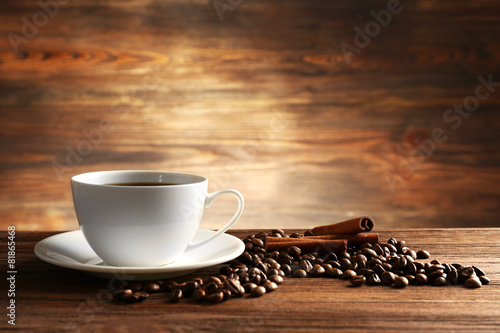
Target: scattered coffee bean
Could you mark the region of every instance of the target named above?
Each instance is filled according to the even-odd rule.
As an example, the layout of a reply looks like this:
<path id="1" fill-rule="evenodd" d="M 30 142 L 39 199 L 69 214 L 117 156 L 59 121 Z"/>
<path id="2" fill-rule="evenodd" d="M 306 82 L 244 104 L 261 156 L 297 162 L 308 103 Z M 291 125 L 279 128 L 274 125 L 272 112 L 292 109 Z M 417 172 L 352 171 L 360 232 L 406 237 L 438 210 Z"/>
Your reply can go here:
<path id="1" fill-rule="evenodd" d="M 284 280 L 282 276 L 278 275 L 271 275 L 270 277 L 269 275 L 269 280 L 277 284 L 278 285 L 282 284 Z"/>
<path id="2" fill-rule="evenodd" d="M 407 278 L 403 276 L 399 276 L 395 278 L 394 279 L 394 286 L 397 288 L 406 288 L 404 287 L 408 286 L 409 282 Z"/>
<path id="3" fill-rule="evenodd" d="M 307 272 L 305 270 L 301 269 L 298 269 L 293 272 L 292 276 L 296 278 L 306 278 L 307 276 Z"/>
<path id="4" fill-rule="evenodd" d="M 203 288 L 199 288 L 194 291 L 192 295 L 192 299 L 198 302 L 200 302 L 206 299 L 206 292 Z"/>
<path id="5" fill-rule="evenodd" d="M 224 300 L 224 295 L 223 291 L 218 290 L 211 294 L 207 296 L 207 300 L 210 302 L 215 304 L 218 303 L 222 302 L 223 298 Z"/>
<path id="6" fill-rule="evenodd" d="M 349 280 L 357 275 L 355 271 L 351 270 L 346 270 L 343 274 L 341 278 L 345 280 Z"/>
<path id="7" fill-rule="evenodd" d="M 158 283 L 154 283 L 152 282 L 147 284 L 142 287 L 143 290 L 149 293 L 153 293 L 161 291 L 160 290 L 160 285 Z"/>
<path id="8" fill-rule="evenodd" d="M 363 285 L 366 281 L 366 277 L 362 275 L 359 275 L 355 276 L 350 279 L 350 283 L 354 286 L 359 286 Z"/>
<path id="9" fill-rule="evenodd" d="M 479 279 L 482 285 L 486 285 L 489 284 L 490 280 L 490 278 L 485 275 L 481 275 L 480 277 L 479 275 Z"/>
<path id="10" fill-rule="evenodd" d="M 266 292 L 266 288 L 262 286 L 258 286 L 252 290 L 251 295 L 253 297 L 259 297 L 263 296 Z"/>
<path id="11" fill-rule="evenodd" d="M 381 283 L 381 280 L 378 274 L 374 273 L 370 275 L 369 275 L 366 281 L 367 284 L 372 286 L 377 285 Z"/>
<path id="12" fill-rule="evenodd" d="M 118 291 L 114 293 L 113 294 L 113 299 L 117 301 L 122 301 L 123 297 L 128 295 L 132 295 L 132 293 L 133 293 L 131 289 L 125 289 Z"/>
<path id="13" fill-rule="evenodd" d="M 179 288 L 177 288 L 173 290 L 168 294 L 168 298 L 169 302 L 174 303 L 179 302 L 183 295 L 182 294 L 182 290 Z"/>
<path id="14" fill-rule="evenodd" d="M 268 281 L 264 283 L 263 286 L 266 290 L 266 292 L 271 292 L 277 289 L 278 287 L 278 286 L 275 282 L 269 281 Z"/>
<path id="15" fill-rule="evenodd" d="M 360 286 L 366 283 L 373 286 L 382 284 L 391 285 L 397 288 L 404 288 L 409 285 L 432 285 L 441 286 L 462 284 L 467 288 L 478 288 L 489 283 L 489 279 L 483 270 L 476 266 L 442 263 L 435 259 L 425 264 L 416 260 L 430 258 L 430 253 L 425 250 L 414 251 L 408 247 L 405 241 L 392 238 L 386 244 L 378 243 L 374 244 L 366 243 L 356 246 L 349 246 L 346 252 L 338 254 L 332 253 L 304 253 L 298 246 L 291 246 L 286 251 L 266 253 L 265 240 L 267 236 L 278 237 L 301 238 L 302 234 L 296 233 L 287 236 L 282 229 L 274 229 L 270 232 L 260 232 L 254 235 L 250 235 L 244 239 L 245 251 L 237 258 L 221 266 L 218 275 L 205 278 L 195 278 L 181 284 L 174 281 L 154 281 L 143 283 L 132 283 L 125 289 L 113 293 L 113 299 L 118 302 L 135 303 L 146 299 L 150 293 L 166 292 L 168 302 L 177 303 L 184 297 L 200 302 L 206 301 L 216 303 L 248 294 L 254 297 L 259 297 L 278 288 L 287 275 L 298 278 L 317 277 L 331 277 L 349 280 L 351 285 Z M 311 231 L 304 235 L 314 235 Z"/>
<path id="16" fill-rule="evenodd" d="M 478 288 L 482 286 L 481 282 L 479 278 L 475 276 L 474 276 L 472 277 L 471 277 L 466 280 L 465 279 L 464 286 L 467 288 Z"/>

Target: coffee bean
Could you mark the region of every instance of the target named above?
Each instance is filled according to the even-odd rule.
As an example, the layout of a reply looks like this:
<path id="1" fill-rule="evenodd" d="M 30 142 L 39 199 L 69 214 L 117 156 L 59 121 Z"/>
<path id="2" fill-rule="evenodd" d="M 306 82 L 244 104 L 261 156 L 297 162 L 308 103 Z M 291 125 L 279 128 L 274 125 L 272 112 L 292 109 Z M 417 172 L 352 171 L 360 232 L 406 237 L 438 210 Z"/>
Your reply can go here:
<path id="1" fill-rule="evenodd" d="M 285 265 L 281 265 L 281 269 L 286 277 L 287 276 L 288 276 L 292 274 L 292 270 L 290 266 L 291 265 L 286 264 Z"/>
<path id="2" fill-rule="evenodd" d="M 276 274 L 274 275 L 269 276 L 269 280 L 277 284 L 278 285 L 282 284 L 284 280 L 282 276 Z"/>
<path id="3" fill-rule="evenodd" d="M 330 269 L 327 269 L 325 273 L 329 276 L 332 277 L 337 278 L 342 276 L 343 274 L 342 270 L 339 268 L 334 268 Z"/>
<path id="4" fill-rule="evenodd" d="M 258 286 L 251 291 L 251 296 L 254 297 L 260 297 L 266 293 L 266 288 L 262 286 Z"/>
<path id="5" fill-rule="evenodd" d="M 354 286 L 359 286 L 363 285 L 366 281 L 366 277 L 362 275 L 359 275 L 355 276 L 350 279 L 350 283 Z"/>
<path id="6" fill-rule="evenodd" d="M 293 272 L 292 276 L 296 278 L 306 278 L 307 276 L 307 272 L 305 270 L 301 269 L 298 269 Z"/>
<path id="7" fill-rule="evenodd" d="M 378 274 L 374 273 L 370 275 L 367 278 L 366 283 L 369 285 L 373 285 L 371 286 L 377 285 L 381 283 L 381 280 Z"/>
<path id="8" fill-rule="evenodd" d="M 113 294 L 113 299 L 117 301 L 122 301 L 123 296 L 132 295 L 132 293 L 133 293 L 131 289 L 125 289 L 118 291 L 114 293 Z"/>
<path id="9" fill-rule="evenodd" d="M 361 253 L 367 257 L 372 257 L 377 256 L 377 252 L 374 250 L 370 248 L 363 248 L 361 251 Z"/>
<path id="10" fill-rule="evenodd" d="M 219 290 L 218 290 L 213 293 L 207 296 L 207 300 L 210 302 L 215 304 L 218 303 L 222 302 L 223 298 L 224 300 L 224 295 L 223 291 Z"/>
<path id="11" fill-rule="evenodd" d="M 301 237 L 300 233 L 295 232 L 291 234 L 288 236 L 291 238 L 299 238 Z"/>
<path id="12" fill-rule="evenodd" d="M 420 273 L 415 275 L 415 284 L 419 285 L 423 285 L 427 284 L 428 281 L 428 277 L 424 274 L 423 274 Z"/>
<path id="13" fill-rule="evenodd" d="M 263 286 L 266 290 L 266 292 L 271 292 L 277 289 L 278 287 L 278 286 L 275 282 L 271 281 L 268 281 L 264 283 Z"/>
<path id="14" fill-rule="evenodd" d="M 210 284 L 211 283 L 215 283 L 217 287 L 222 285 L 222 281 L 217 277 L 216 276 L 212 276 L 208 278 L 207 278 L 203 281 L 204 285 Z"/>
<path id="15" fill-rule="evenodd" d="M 479 278 L 475 276 L 474 276 L 465 280 L 464 285 L 467 288 L 480 288 L 482 284 Z"/>
<path id="16" fill-rule="evenodd" d="M 397 288 L 405 288 L 409 283 L 408 279 L 406 277 L 402 276 L 399 276 L 394 279 L 394 286 Z"/>
<path id="17" fill-rule="evenodd" d="M 287 249 L 287 253 L 291 256 L 296 259 L 301 255 L 301 250 L 300 248 L 296 246 L 292 246 Z"/>
<path id="18" fill-rule="evenodd" d="M 393 237 L 391 238 L 387 241 L 387 244 L 393 245 L 393 246 L 397 244 L 397 240 Z"/>
<path id="19" fill-rule="evenodd" d="M 351 270 L 346 270 L 342 275 L 342 279 L 347 280 L 349 280 L 357 275 L 355 271 Z"/>
<path id="20" fill-rule="evenodd" d="M 318 277 L 324 274 L 325 273 L 325 269 L 319 264 L 314 264 L 312 268 L 309 273 L 311 277 Z"/>
<path id="21" fill-rule="evenodd" d="M 169 302 L 174 303 L 179 302 L 183 295 L 182 294 L 182 290 L 179 288 L 177 288 L 173 290 L 168 294 L 168 298 Z"/>
<path id="22" fill-rule="evenodd" d="M 489 284 L 490 280 L 490 278 L 485 275 L 481 275 L 480 277 L 479 275 L 479 279 L 482 285 L 486 285 Z"/>
<path id="23" fill-rule="evenodd" d="M 313 267 L 310 261 L 306 259 L 299 261 L 299 265 L 300 269 L 301 269 L 308 273 L 312 270 Z"/>
<path id="24" fill-rule="evenodd" d="M 484 276 L 485 274 L 485 272 L 478 267 L 476 266 L 472 266 L 476 275 L 476 276 L 481 277 L 479 276 Z"/>
<path id="25" fill-rule="evenodd" d="M 262 239 L 258 238 L 252 238 L 251 242 L 253 243 L 254 247 L 258 247 L 263 248 L 264 246 L 264 241 L 263 243 Z"/>
<path id="26" fill-rule="evenodd" d="M 206 293 L 205 289 L 201 288 L 199 288 L 195 290 L 192 295 L 192 299 L 198 302 L 200 302 L 206 299 Z"/>
<path id="27" fill-rule="evenodd" d="M 351 261 L 347 258 L 343 258 L 338 262 L 340 262 L 341 268 L 344 271 L 348 269 L 351 264 Z"/>
<path id="28" fill-rule="evenodd" d="M 397 278 L 396 274 L 392 273 L 393 272 L 389 272 L 385 271 L 387 272 L 383 272 L 380 277 L 381 277 L 382 282 L 387 285 L 388 285 L 392 284 L 395 280 L 396 276 Z"/>
<path id="29" fill-rule="evenodd" d="M 148 283 L 142 287 L 143 290 L 149 293 L 153 293 L 161 291 L 160 290 L 160 285 L 156 283 L 150 282 L 152 283 Z"/>
<path id="30" fill-rule="evenodd" d="M 273 229 L 271 232 L 274 234 L 279 234 L 283 237 L 285 236 L 285 232 L 281 229 Z"/>
<path id="31" fill-rule="evenodd" d="M 438 276 L 440 277 L 436 277 L 433 281 L 433 285 L 438 286 L 443 286 L 447 285 L 447 281 L 446 277 L 442 276 Z"/>
<path id="32" fill-rule="evenodd" d="M 244 284 L 243 286 L 245 293 L 251 293 L 253 289 L 257 287 L 257 284 L 249 282 L 249 283 Z"/>
<path id="33" fill-rule="evenodd" d="M 194 281 L 189 281 L 184 284 L 181 289 L 182 291 L 183 296 L 188 297 L 190 297 L 197 288 L 199 288 L 199 286 L 198 282 Z"/>
<path id="34" fill-rule="evenodd" d="M 475 277 L 475 272 L 473 267 L 469 266 L 464 266 L 466 267 L 462 267 L 459 271 L 459 277 L 460 277 L 465 280 L 469 278 L 474 275 Z"/>

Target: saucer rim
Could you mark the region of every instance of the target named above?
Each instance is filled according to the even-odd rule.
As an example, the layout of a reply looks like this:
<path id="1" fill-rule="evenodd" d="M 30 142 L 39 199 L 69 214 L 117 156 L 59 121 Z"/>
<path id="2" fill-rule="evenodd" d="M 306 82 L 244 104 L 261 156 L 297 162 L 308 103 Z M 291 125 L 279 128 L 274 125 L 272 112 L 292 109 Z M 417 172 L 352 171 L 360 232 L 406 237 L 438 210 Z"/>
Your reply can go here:
<path id="1" fill-rule="evenodd" d="M 245 246 L 242 240 L 232 235 L 225 233 L 221 234 L 211 242 L 201 246 L 197 251 L 202 250 L 214 242 L 222 243 L 229 249 L 235 248 L 229 253 L 208 261 L 199 262 L 192 264 L 177 266 L 173 263 L 161 266 L 152 266 L 144 267 L 126 266 L 96 265 L 81 263 L 77 261 L 73 263 L 61 261 L 47 255 L 43 248 L 47 249 L 51 248 L 47 245 L 62 237 L 71 233 L 80 234 L 83 239 L 85 239 L 81 230 L 73 230 L 53 235 L 43 239 L 36 244 L 34 248 L 35 255 L 42 261 L 61 267 L 83 271 L 91 273 L 112 273 L 117 272 L 133 274 L 148 274 L 171 273 L 182 271 L 191 272 L 203 268 L 212 266 L 226 262 L 235 258 L 244 252 Z M 216 231 L 205 229 L 198 229 L 197 232 L 215 233 Z M 97 258 L 97 254 L 94 253 Z"/>

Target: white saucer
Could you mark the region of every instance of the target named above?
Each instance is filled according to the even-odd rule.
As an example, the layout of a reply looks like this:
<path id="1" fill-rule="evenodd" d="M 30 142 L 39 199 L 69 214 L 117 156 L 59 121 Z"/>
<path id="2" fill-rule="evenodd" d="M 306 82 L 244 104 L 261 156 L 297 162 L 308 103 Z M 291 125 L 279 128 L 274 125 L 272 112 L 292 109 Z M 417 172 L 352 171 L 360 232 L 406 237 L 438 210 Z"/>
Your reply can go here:
<path id="1" fill-rule="evenodd" d="M 188 274 L 202 268 L 223 263 L 238 257 L 244 250 L 244 243 L 239 239 L 229 234 L 222 234 L 209 243 L 184 253 L 179 259 L 169 265 L 154 267 L 120 267 L 107 265 L 98 257 L 88 244 L 80 229 L 51 236 L 37 243 L 34 250 L 37 257 L 46 262 L 59 266 L 83 271 L 96 276 L 107 278 L 115 278 L 119 280 L 146 280 L 170 278 Z M 215 231 L 199 229 L 194 237 L 194 241 L 201 240 L 215 233 Z"/>

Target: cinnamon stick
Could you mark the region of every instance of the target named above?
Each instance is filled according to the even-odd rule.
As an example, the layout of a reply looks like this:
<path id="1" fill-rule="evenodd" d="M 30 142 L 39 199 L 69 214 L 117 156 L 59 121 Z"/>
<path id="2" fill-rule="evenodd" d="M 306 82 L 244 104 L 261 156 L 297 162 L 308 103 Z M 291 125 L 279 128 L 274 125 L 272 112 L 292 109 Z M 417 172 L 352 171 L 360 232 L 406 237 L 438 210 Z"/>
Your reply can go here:
<path id="1" fill-rule="evenodd" d="M 266 252 L 281 251 L 285 251 L 292 246 L 296 246 L 300 248 L 304 253 L 316 252 L 320 252 L 326 253 L 330 252 L 339 253 L 344 253 L 347 249 L 347 240 L 343 239 L 303 239 L 304 237 L 300 238 L 295 238 L 290 242 L 286 241 L 276 242 L 274 241 L 266 242 Z M 275 238 L 280 238 L 278 237 L 272 237 Z"/>
<path id="2" fill-rule="evenodd" d="M 266 237 L 266 245 L 270 243 L 297 243 L 305 241 L 318 240 L 322 239 L 325 240 L 346 239 L 348 241 L 348 245 L 360 245 L 364 243 L 372 243 L 370 244 L 378 243 L 379 239 L 378 233 L 358 233 L 356 234 L 342 234 L 328 235 L 310 236 L 306 236 L 299 238 L 272 237 Z M 297 246 L 296 244 L 292 244 L 288 246 Z"/>
<path id="3" fill-rule="evenodd" d="M 315 235 L 321 235 L 344 234 L 355 234 L 360 233 L 369 232 L 374 228 L 374 223 L 372 219 L 368 216 L 362 216 L 360 217 L 333 224 L 321 226 L 316 227 L 311 230 Z"/>

